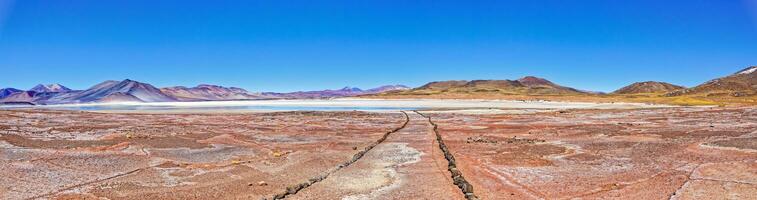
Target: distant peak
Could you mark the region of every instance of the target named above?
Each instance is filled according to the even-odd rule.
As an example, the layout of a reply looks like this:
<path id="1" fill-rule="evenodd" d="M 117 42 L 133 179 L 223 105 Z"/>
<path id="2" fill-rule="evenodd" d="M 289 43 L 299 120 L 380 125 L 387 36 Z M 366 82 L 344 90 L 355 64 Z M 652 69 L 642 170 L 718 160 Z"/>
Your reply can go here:
<path id="1" fill-rule="evenodd" d="M 642 82 L 636 82 L 624 87 L 617 90 L 612 93 L 619 94 L 630 94 L 651 93 L 666 93 L 673 92 L 678 90 L 685 89 L 685 87 L 672 84 L 666 82 L 652 81 L 646 81 Z"/>
<path id="2" fill-rule="evenodd" d="M 66 87 L 56 83 L 52 83 L 54 84 L 46 84 L 48 85 L 43 84 L 39 84 L 32 88 L 31 91 L 40 92 L 65 92 L 70 91 L 70 89 Z"/>
<path id="3" fill-rule="evenodd" d="M 537 85 L 552 85 L 553 83 L 543 78 L 532 76 L 526 76 L 524 77 L 517 80 L 517 81 L 524 85 L 528 86 Z"/>
<path id="4" fill-rule="evenodd" d="M 226 90 L 230 89 L 230 88 L 218 85 L 206 84 L 201 84 L 195 87 L 197 88 L 214 89 L 219 89 Z"/>
<path id="5" fill-rule="evenodd" d="M 0 90 L 5 91 L 21 91 L 21 90 L 14 88 L 0 88 Z"/>
<path id="6" fill-rule="evenodd" d="M 524 77 L 523 77 L 517 80 L 522 81 L 536 81 L 547 80 L 539 77 L 533 76 L 526 76 Z"/>
<path id="7" fill-rule="evenodd" d="M 401 89 L 406 88 L 404 89 L 409 89 L 409 87 L 404 85 L 398 84 L 394 85 L 388 85 L 382 86 L 380 87 L 387 88 L 397 88 Z"/>
<path id="8" fill-rule="evenodd" d="M 359 88 L 355 87 L 344 86 L 346 87 L 343 88 L 339 90 L 346 91 L 363 91 Z"/>

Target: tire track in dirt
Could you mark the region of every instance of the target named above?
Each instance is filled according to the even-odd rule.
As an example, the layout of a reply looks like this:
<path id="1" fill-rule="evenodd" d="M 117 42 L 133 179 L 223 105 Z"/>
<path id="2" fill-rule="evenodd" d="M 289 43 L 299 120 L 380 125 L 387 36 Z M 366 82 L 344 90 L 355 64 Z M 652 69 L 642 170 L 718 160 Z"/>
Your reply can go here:
<path id="1" fill-rule="evenodd" d="M 368 152 L 376 146 L 380 144 L 386 140 L 389 135 L 403 129 L 407 126 L 410 121 L 410 117 L 405 111 L 401 111 L 404 115 L 406 119 L 402 126 L 398 127 L 393 130 L 386 133 L 379 139 L 373 143 L 357 153 L 353 155 L 353 158 L 339 165 L 324 172 L 320 175 L 311 178 L 305 182 L 287 187 L 284 192 L 279 193 L 272 196 L 271 199 L 275 200 L 280 199 L 284 199 L 288 196 L 296 194 L 300 191 L 311 186 L 312 185 L 322 181 L 332 174 L 336 172 L 345 167 L 349 166 L 360 159 Z"/>

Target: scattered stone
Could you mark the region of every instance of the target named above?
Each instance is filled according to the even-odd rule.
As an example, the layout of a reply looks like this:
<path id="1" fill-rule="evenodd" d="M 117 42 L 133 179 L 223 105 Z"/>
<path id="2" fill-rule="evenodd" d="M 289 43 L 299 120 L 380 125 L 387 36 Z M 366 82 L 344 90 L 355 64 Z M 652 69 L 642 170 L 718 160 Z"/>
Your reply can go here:
<path id="1" fill-rule="evenodd" d="M 540 139 L 518 138 L 515 136 L 503 140 L 490 137 L 479 136 L 476 136 L 472 137 L 468 137 L 466 141 L 468 143 L 483 143 L 494 144 L 502 142 L 509 144 L 531 144 L 542 143 L 546 142 L 546 140 Z"/>
<path id="2" fill-rule="evenodd" d="M 475 136 L 473 137 L 468 137 L 466 141 L 468 143 L 497 143 L 497 141 L 493 139 L 487 138 L 480 136 Z"/>

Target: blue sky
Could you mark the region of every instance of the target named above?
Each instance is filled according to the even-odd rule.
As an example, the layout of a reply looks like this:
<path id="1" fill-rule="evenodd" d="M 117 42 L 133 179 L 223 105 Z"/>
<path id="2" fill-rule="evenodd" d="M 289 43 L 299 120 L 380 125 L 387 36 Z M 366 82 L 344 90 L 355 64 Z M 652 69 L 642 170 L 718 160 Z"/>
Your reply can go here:
<path id="1" fill-rule="evenodd" d="M 57 82 L 72 88 L 83 89 L 105 80 L 130 78 L 159 86 L 194 85 L 205 83 L 242 87 L 254 91 L 295 91 L 354 86 L 365 88 L 386 84 L 420 85 L 430 81 L 457 79 L 515 79 L 527 75 L 544 77 L 560 84 L 588 90 L 610 91 L 636 81 L 656 80 L 691 86 L 757 64 L 757 0 L 650 0 L 616 1 L 612 0 L 480 1 L 276 1 L 168 1 L 134 0 L 123 1 L 77 0 L 0 0 L 0 87 L 30 88 L 38 83 Z"/>

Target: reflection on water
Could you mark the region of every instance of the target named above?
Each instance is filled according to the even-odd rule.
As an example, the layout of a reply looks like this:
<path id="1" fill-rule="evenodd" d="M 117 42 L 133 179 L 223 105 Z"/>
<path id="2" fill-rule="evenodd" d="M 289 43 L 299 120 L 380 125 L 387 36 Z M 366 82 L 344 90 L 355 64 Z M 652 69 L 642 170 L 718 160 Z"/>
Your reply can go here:
<path id="1" fill-rule="evenodd" d="M 218 101 L 196 102 L 162 102 L 140 103 L 104 103 L 48 105 L 36 106 L 17 106 L 24 108 L 32 107 L 37 108 L 94 111 L 213 111 L 351 111 L 355 110 L 364 111 L 424 110 L 469 109 L 487 110 L 496 109 L 618 109 L 636 108 L 669 107 L 664 105 L 654 105 L 627 103 L 603 103 L 533 101 L 484 100 L 380 100 L 358 99 L 340 99 L 336 100 L 266 100 L 244 101 Z M 7 106 L 0 106 L 0 109 L 7 109 Z"/>
<path id="2" fill-rule="evenodd" d="M 168 111 L 191 111 L 214 110 L 238 110 L 243 111 L 247 110 L 254 111 L 352 111 L 356 110 L 363 111 L 381 111 L 404 110 L 418 110 L 422 107 L 384 107 L 362 106 L 194 106 L 190 107 L 180 106 L 143 105 L 142 105 L 89 105 L 85 106 L 76 106 L 54 107 L 50 109 L 78 110 L 89 111 L 102 111 L 106 110 L 111 111 L 117 111 L 121 110 L 126 111 L 142 110 L 153 111 L 159 111 L 163 110 Z"/>

